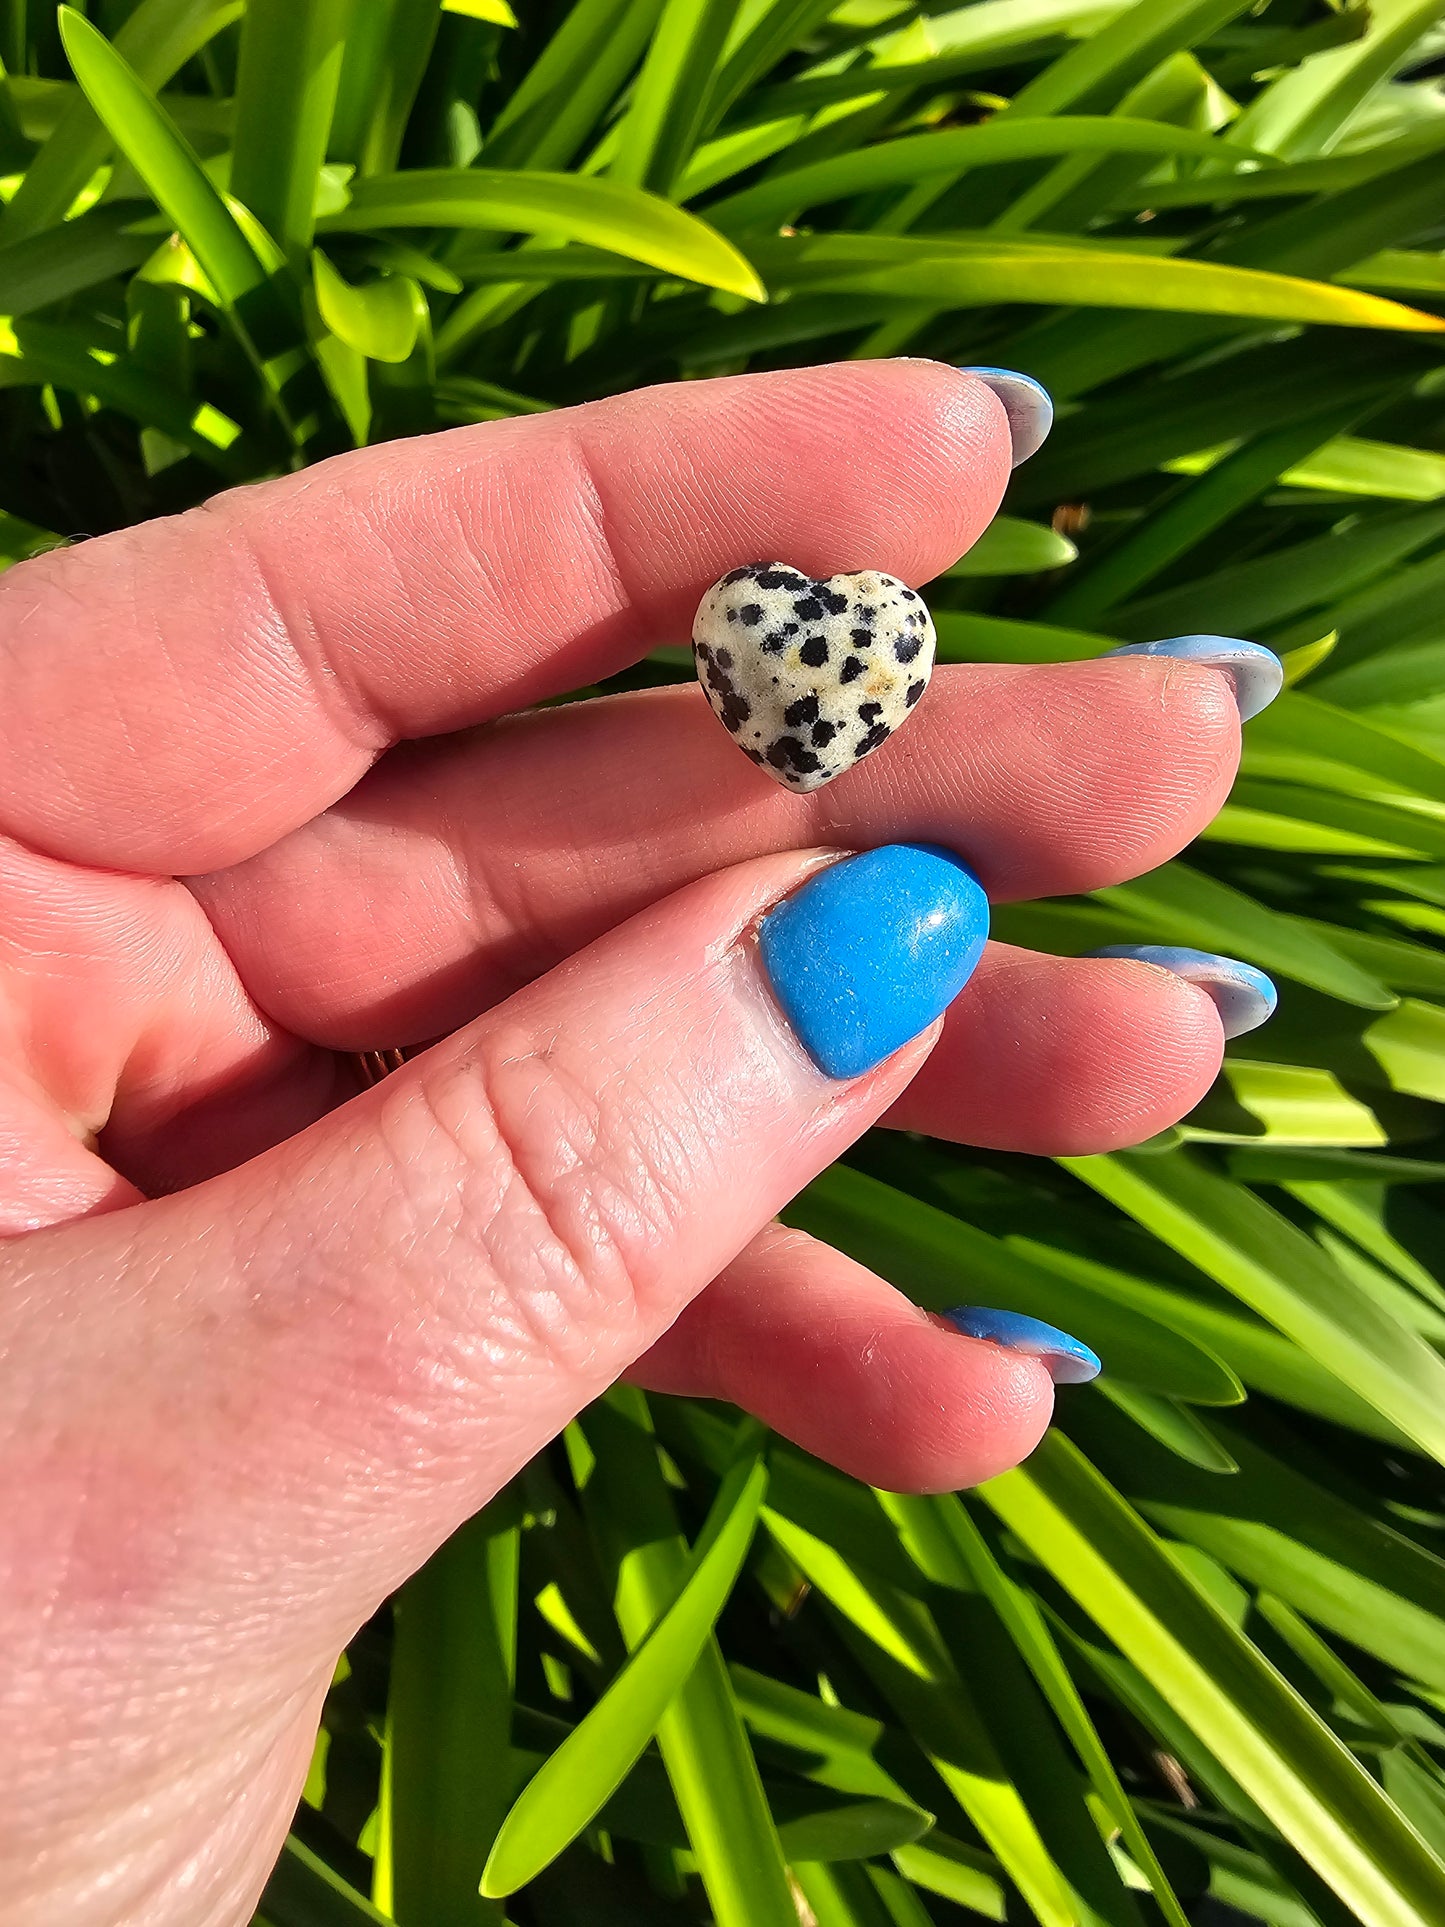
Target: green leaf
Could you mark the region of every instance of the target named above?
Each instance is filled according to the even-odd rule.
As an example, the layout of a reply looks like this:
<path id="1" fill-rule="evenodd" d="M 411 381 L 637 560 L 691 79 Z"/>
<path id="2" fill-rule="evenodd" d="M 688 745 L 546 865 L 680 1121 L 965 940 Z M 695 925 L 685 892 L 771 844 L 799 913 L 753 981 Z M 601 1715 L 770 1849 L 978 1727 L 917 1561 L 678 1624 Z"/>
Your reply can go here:
<path id="1" fill-rule="evenodd" d="M 1208 1403 L 1232 1403 L 1239 1389 L 1217 1361 L 1146 1313 L 1076 1276 L 1066 1280 L 961 1219 L 857 1171 L 836 1165 L 817 1179 L 784 1212 L 787 1220 L 838 1246 L 903 1289 L 930 1310 L 943 1311 L 963 1302 L 992 1304 L 1066 1326 L 1099 1354 L 1107 1369 L 1147 1388 Z"/>
<path id="2" fill-rule="evenodd" d="M 1380 499 L 1427 502 L 1445 497 L 1445 456 L 1426 449 L 1341 435 L 1329 441 L 1304 460 L 1283 469 L 1276 479 L 1290 487 L 1375 497 Z M 1166 465 L 1171 472 L 1190 474 L 1209 472 L 1224 451 L 1207 451 L 1201 454 L 1177 459 Z"/>
<path id="3" fill-rule="evenodd" d="M 1108 106 L 1170 53 L 1197 44 L 1245 11 L 1249 0 L 1138 0 L 1054 62 L 1016 94 L 1010 111 L 1016 115 L 1056 115 L 1071 108 Z"/>
<path id="4" fill-rule="evenodd" d="M 362 176 L 388 172 L 397 167 L 404 136 L 436 42 L 441 16 L 438 0 L 359 0 L 348 30 L 328 148 L 331 158 L 353 164 Z"/>
<path id="5" fill-rule="evenodd" d="M 775 224 L 799 212 L 858 193 L 957 173 L 964 168 L 1086 152 L 1217 157 L 1227 153 L 1240 160 L 1250 159 L 1249 149 L 1231 150 L 1212 136 L 1151 121 L 1074 116 L 1045 121 L 1001 117 L 975 127 L 910 135 L 778 174 L 706 208 L 708 218 L 728 232 Z"/>
<path id="6" fill-rule="evenodd" d="M 1340 953 L 1331 942 L 1298 921 L 1283 916 L 1219 880 L 1176 861 L 1128 884 L 1110 887 L 1094 893 L 1096 901 L 1128 913 L 1164 941 L 1181 942 L 1220 954 L 1237 956 L 1352 1004 L 1375 1010 L 1392 1008 L 1397 1000 L 1388 987 Z"/>
<path id="7" fill-rule="evenodd" d="M 314 221 L 317 185 L 326 153 L 346 37 L 353 24 L 358 0 L 248 0 L 241 37 L 236 96 L 236 135 L 230 182 L 232 193 L 245 204 L 284 250 L 293 253 L 309 245 Z"/>
<path id="8" fill-rule="evenodd" d="M 282 394 L 286 374 L 271 361 L 285 342 L 285 317 L 272 292 L 272 264 L 263 258 L 275 245 L 250 217 L 222 199 L 184 136 L 175 129 L 152 94 L 91 24 L 72 8 L 61 8 L 60 33 L 75 77 L 110 134 L 193 254 L 268 391 L 268 398 L 289 440 L 300 441 L 299 427 Z"/>
<path id="9" fill-rule="evenodd" d="M 445 1927 L 502 1919 L 502 1910 L 481 1907 L 476 1896 L 487 1845 L 501 1821 L 507 1793 L 498 1770 L 509 1742 L 516 1655 L 520 1530 L 515 1507 L 505 1498 L 470 1520 L 401 1592 L 395 1606 L 396 1631 L 387 1708 L 376 1898 L 389 1914 Z"/>
<path id="10" fill-rule="evenodd" d="M 670 195 L 696 144 L 706 115 L 712 83 L 721 55 L 739 11 L 740 0 L 666 0 L 619 130 L 609 171 L 613 181 Z"/>
<path id="11" fill-rule="evenodd" d="M 326 327 L 338 338 L 368 358 L 389 363 L 404 363 L 415 347 L 425 310 L 425 300 L 415 282 L 405 275 L 387 275 L 360 286 L 346 282 L 319 247 L 311 253 L 317 307 Z"/>
<path id="12" fill-rule="evenodd" d="M 1178 1458 L 1209 1473 L 1230 1475 L 1237 1470 L 1237 1461 L 1192 1408 L 1112 1379 L 1101 1379 L 1098 1388 L 1101 1395 Z"/>
<path id="13" fill-rule="evenodd" d="M 1329 626 L 1344 627 L 1337 599 L 1383 576 L 1445 533 L 1445 509 L 1431 508 L 1378 514 L 1353 526 L 1218 571 L 1204 579 L 1180 585 L 1110 616 L 1120 634 L 1146 638 L 1213 625 L 1212 633 L 1249 635 L 1308 610 L 1334 607 Z"/>
<path id="14" fill-rule="evenodd" d="M 270 278 L 252 240 L 206 174 L 192 149 L 167 119 L 151 93 L 94 27 L 70 7 L 60 8 L 60 30 L 66 52 L 86 97 L 164 212 L 191 249 L 237 331 L 261 365 L 261 354 L 254 344 L 246 316 Z"/>
<path id="15" fill-rule="evenodd" d="M 1289 159 L 1328 152 L 1340 136 L 1351 115 L 1375 87 L 1404 60 L 1414 42 L 1445 12 L 1443 0 L 1371 0 L 1369 32 L 1353 44 L 1323 53 L 1274 79 L 1244 113 L 1237 127 L 1238 137 Z"/>
<path id="16" fill-rule="evenodd" d="M 1104 1425 L 1093 1406 L 1081 1439 L 1117 1479 L 1125 1493 L 1161 1528 L 1210 1554 L 1243 1580 L 1265 1589 L 1392 1669 L 1437 1688 L 1445 1671 L 1445 1563 L 1335 1490 L 1266 1449 L 1243 1425 L 1215 1421 L 1237 1465 L 1227 1482 L 1139 1449 L 1138 1440 L 1120 1424 Z"/>
<path id="17" fill-rule="evenodd" d="M 293 1835 L 288 1838 L 259 1903 L 271 1927 L 390 1927 L 389 1919 L 321 1859 L 318 1855 Z"/>
<path id="18" fill-rule="evenodd" d="M 952 1494 L 926 1499 L 879 1493 L 880 1504 L 899 1526 L 902 1541 L 927 1576 L 936 1583 L 966 1593 L 978 1589 L 992 1606 L 1083 1763 L 1110 1817 L 1147 1877 L 1159 1907 L 1170 1927 L 1188 1927 L 1187 1919 L 1122 1786 L 1075 1683 L 1063 1661 L 1038 1603 L 1000 1565 L 966 1508 Z"/>
<path id="19" fill-rule="evenodd" d="M 646 46 L 662 10 L 663 0 L 628 0 L 620 9 L 616 0 L 576 0 L 532 66 L 504 103 L 491 129 L 486 148 L 488 165 L 540 169 L 562 167 L 571 162 L 611 107 Z"/>
<path id="20" fill-rule="evenodd" d="M 1445 1907 L 1445 1869 L 1343 1745 L 1169 1557 L 1157 1538 L 1068 1442 L 1056 1434 L 1047 1438 L 1026 1467 L 988 1483 L 981 1497 L 1145 1676 L 1367 1927 L 1412 1927 Z"/>
<path id="21" fill-rule="evenodd" d="M 605 1694 L 540 1769 L 502 1822 L 482 1876 L 482 1893 L 494 1896 L 510 1894 L 531 1879 L 589 1824 L 638 1759 L 681 1686 L 695 1666 L 746 1557 L 767 1484 L 767 1469 L 759 1454 L 739 1461 L 723 1484 L 694 1551 L 693 1566 L 674 1603 L 635 1649 Z"/>
<path id="22" fill-rule="evenodd" d="M 1445 319 L 1322 282 L 1253 269 L 1063 241 L 906 238 L 830 233 L 751 244 L 752 258 L 771 285 L 815 292 L 891 293 L 944 309 L 1017 302 L 1168 311 L 1272 321 L 1431 333 L 1445 330 Z"/>
<path id="23" fill-rule="evenodd" d="M 797 1927 L 782 1850 L 715 1638 L 708 1636 L 696 1666 L 667 1707 L 658 1726 L 658 1743 L 717 1927 Z M 596 1460 L 586 1471 L 582 1501 L 605 1565 L 614 1578 L 613 1606 L 630 1649 L 637 1647 L 674 1601 L 688 1574 L 688 1555 L 660 1467 L 646 1400 L 632 1388 L 615 1387 L 568 1436 L 578 1465 L 583 1446 Z M 747 1420 L 730 1445 L 737 1459 L 748 1457 L 760 1428 Z"/>
<path id="24" fill-rule="evenodd" d="M 1061 1163 L 1281 1330 L 1429 1452 L 1445 1462 L 1445 1359 L 1376 1304 L 1371 1303 L 1310 1239 L 1254 1195 L 1210 1171 L 1198 1158 L 1179 1150 L 1159 1157 L 1134 1154 L 1062 1159 Z"/>
<path id="25" fill-rule="evenodd" d="M 1071 541 L 1048 526 L 1002 515 L 996 517 L 969 551 L 945 573 L 953 578 L 1024 575 L 1062 567 L 1074 561 L 1078 552 Z"/>
<path id="26" fill-rule="evenodd" d="M 659 268 L 665 272 L 755 300 L 766 298 L 755 272 L 735 247 L 697 218 L 647 193 L 609 182 L 556 174 L 474 170 L 421 170 L 358 181 L 349 207 L 317 224 L 327 232 L 433 225 L 504 232 L 544 233 L 587 242 Z"/>
<path id="27" fill-rule="evenodd" d="M 17 244 L 61 220 L 111 151 L 110 129 L 98 120 L 89 100 L 79 93 L 65 110 L 39 156 L 30 165 L 4 216 L 5 243 Z M 159 89 L 216 35 L 241 16 L 245 0 L 142 0 L 121 25 L 115 36 L 115 49 L 147 88 Z"/>
<path id="28" fill-rule="evenodd" d="M 26 319 L 11 330 L 0 324 L 0 385 L 51 383 L 82 396 L 90 396 L 146 428 L 157 430 L 197 455 L 207 466 L 231 480 L 244 479 L 251 471 L 252 455 L 243 442 L 239 425 L 210 403 L 193 401 L 143 368 L 127 364 L 74 326 Z"/>
<path id="29" fill-rule="evenodd" d="M 112 277 L 137 268 L 153 250 L 150 239 L 126 231 L 135 211 L 122 207 L 97 207 L 67 222 L 0 249 L 0 284 L 5 312 L 12 319 L 78 294 Z"/>

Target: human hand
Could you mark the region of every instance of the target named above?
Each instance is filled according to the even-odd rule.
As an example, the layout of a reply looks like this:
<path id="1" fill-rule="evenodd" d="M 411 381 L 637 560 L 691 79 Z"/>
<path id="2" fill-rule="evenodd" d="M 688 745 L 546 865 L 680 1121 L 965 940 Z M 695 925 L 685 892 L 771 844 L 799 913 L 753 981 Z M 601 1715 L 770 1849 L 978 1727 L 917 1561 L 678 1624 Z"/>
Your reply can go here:
<path id="1" fill-rule="evenodd" d="M 1019 1151 L 1083 1152 L 1139 1140 L 1186 1112 L 1217 1073 L 1223 1032 L 1212 998 L 1186 980 L 1126 959 L 1056 959 L 992 944 L 956 1006 L 928 956 L 909 978 L 917 1036 L 860 1076 L 830 1078 L 799 1044 L 758 950 L 758 919 L 841 852 L 918 842 L 960 851 L 994 899 L 1092 890 L 1169 858 L 1219 809 L 1238 760 L 1238 713 L 1228 677 L 1198 664 L 1125 658 L 1054 667 L 941 667 L 906 736 L 825 791 L 798 797 L 769 784 L 737 754 L 693 687 L 654 690 L 483 723 L 609 673 L 686 630 L 702 588 L 736 562 L 777 555 L 819 574 L 874 566 L 923 583 L 974 541 L 999 504 L 1011 453 L 1003 408 L 979 381 L 915 360 L 666 387 L 572 411 L 382 447 L 16 568 L 0 580 L 0 1025 L 0 1226 L 0 1437 L 7 1502 L 0 1524 L 0 1841 L 12 1921 L 192 1926 L 245 1921 L 287 1826 L 337 1651 L 382 1599 L 614 1378 L 736 1399 L 808 1448 L 879 1484 L 938 1490 L 977 1481 L 1025 1456 L 1049 1420 L 1052 1383 L 1039 1361 L 947 1331 L 862 1267 L 770 1221 L 799 1189 L 877 1120 Z M 368 1091 L 349 1052 L 445 1038 Z M 888 902 L 866 908 L 885 943 Z"/>

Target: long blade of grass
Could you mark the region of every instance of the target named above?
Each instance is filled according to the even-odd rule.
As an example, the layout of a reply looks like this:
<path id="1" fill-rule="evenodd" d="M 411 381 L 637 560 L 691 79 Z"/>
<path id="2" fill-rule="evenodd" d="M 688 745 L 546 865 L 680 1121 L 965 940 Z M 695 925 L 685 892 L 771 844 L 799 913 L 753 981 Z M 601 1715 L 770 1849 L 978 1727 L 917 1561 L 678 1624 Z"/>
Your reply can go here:
<path id="1" fill-rule="evenodd" d="M 661 1717 L 657 1738 L 717 1927 L 797 1927 L 782 1851 L 715 1638 L 709 1636 L 694 1670 Z M 615 1611 L 629 1647 L 637 1647 L 675 1599 L 687 1575 L 687 1555 L 659 1464 L 645 1398 L 629 1388 L 617 1388 L 586 1417 L 584 1436 L 597 1455 L 582 1496 L 589 1520 L 603 1545 L 608 1566 L 615 1572 Z"/>
<path id="2" fill-rule="evenodd" d="M 4 216 L 2 232 L 7 245 L 26 239 L 61 220 L 77 196 L 111 152 L 112 136 L 82 93 L 67 107 L 39 155 L 32 161 Z M 243 12 L 244 0 L 143 0 L 116 32 L 115 49 L 148 88 L 159 89 L 195 54 Z"/>
<path id="3" fill-rule="evenodd" d="M 386 1788 L 379 1899 L 399 1920 L 416 1919 L 440 1927 L 501 1920 L 503 1910 L 479 1902 L 478 1885 L 489 1844 L 506 1808 L 506 1785 L 501 1769 L 509 1743 L 516 1658 L 520 1530 L 509 1502 L 503 1499 L 463 1527 L 405 1588 L 398 1599 L 386 1725 Z"/>
<path id="4" fill-rule="evenodd" d="M 317 224 L 325 232 L 428 226 L 553 235 L 589 243 L 644 262 L 675 275 L 754 300 L 765 299 L 765 292 L 754 270 L 736 247 L 698 218 L 642 190 L 605 181 L 558 174 L 476 169 L 468 170 L 417 170 L 359 181 L 347 208 Z"/>
<path id="5" fill-rule="evenodd" d="M 285 252 L 293 254 L 309 245 L 314 221 L 317 182 L 326 152 L 346 36 L 352 27 L 356 0 L 248 0 L 241 38 L 236 97 L 236 134 L 230 190 L 246 204 Z"/>
<path id="6" fill-rule="evenodd" d="M 730 233 L 775 223 L 803 210 L 887 186 L 907 185 L 970 167 L 1089 152 L 1218 158 L 1228 145 L 1211 136 L 1150 121 L 1115 117 L 1067 116 L 1045 122 L 1001 118 L 972 127 L 909 135 L 782 172 L 706 208 L 707 217 Z M 1241 148 L 1234 158 L 1249 160 L 1249 151 Z"/>
<path id="7" fill-rule="evenodd" d="M 667 0 L 618 132 L 609 171 L 613 180 L 669 195 L 693 151 L 704 119 L 718 60 L 739 12 L 740 0 Z"/>
<path id="8" fill-rule="evenodd" d="M 767 1469 L 760 1452 L 738 1461 L 721 1486 L 693 1554 L 691 1569 L 673 1603 L 634 1650 L 608 1689 L 537 1772 L 500 1826 L 482 1876 L 481 1891 L 488 1896 L 506 1896 L 525 1884 L 581 1833 L 626 1778 L 698 1660 L 745 1559 L 767 1486 Z"/>
<path id="9" fill-rule="evenodd" d="M 1419 1337 L 1362 1294 L 1310 1238 L 1250 1192 L 1213 1173 L 1198 1157 L 1176 1150 L 1164 1155 L 1117 1154 L 1060 1160 L 1069 1169 L 1285 1333 L 1420 1445 L 1445 1463 L 1445 1360 Z"/>
<path id="10" fill-rule="evenodd" d="M 981 1496 L 1212 1750 L 1286 1837 L 1369 1927 L 1414 1927 L 1445 1907 L 1445 1867 L 1399 1814 L 1366 1771 L 1223 1613 L 1184 1574 L 1151 1531 L 1066 1440 L 1053 1433 L 1027 1465 L 982 1487 Z"/>

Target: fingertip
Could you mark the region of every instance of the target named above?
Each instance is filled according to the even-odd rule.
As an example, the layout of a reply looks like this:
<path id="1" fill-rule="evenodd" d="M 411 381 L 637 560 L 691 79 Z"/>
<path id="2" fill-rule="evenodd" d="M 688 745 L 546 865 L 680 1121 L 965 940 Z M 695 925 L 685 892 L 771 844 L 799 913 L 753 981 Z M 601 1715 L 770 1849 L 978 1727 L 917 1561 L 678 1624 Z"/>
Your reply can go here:
<path id="1" fill-rule="evenodd" d="M 937 1417 L 926 1436 L 899 1444 L 890 1479 L 874 1478 L 872 1482 L 893 1490 L 927 1493 L 963 1490 L 976 1486 L 1021 1464 L 1035 1449 L 1049 1428 L 1054 1413 L 1055 1382 L 1044 1359 L 965 1335 L 941 1316 L 929 1314 L 922 1330 L 928 1334 L 926 1354 L 919 1360 L 919 1385 L 926 1385 Z"/>

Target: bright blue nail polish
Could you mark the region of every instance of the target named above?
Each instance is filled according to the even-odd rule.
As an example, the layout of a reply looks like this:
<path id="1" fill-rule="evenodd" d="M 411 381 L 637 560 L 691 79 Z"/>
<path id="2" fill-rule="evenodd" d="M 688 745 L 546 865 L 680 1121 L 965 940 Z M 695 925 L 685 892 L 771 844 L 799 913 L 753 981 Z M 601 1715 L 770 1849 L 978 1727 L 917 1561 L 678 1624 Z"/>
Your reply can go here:
<path id="1" fill-rule="evenodd" d="M 1150 642 L 1125 644 L 1107 652 L 1108 657 L 1159 657 L 1196 662 L 1223 670 L 1231 682 L 1242 719 L 1247 721 L 1268 706 L 1280 693 L 1284 680 L 1283 663 L 1274 652 L 1259 644 L 1238 639 L 1207 635 L 1191 635 Z"/>
<path id="2" fill-rule="evenodd" d="M 959 370 L 981 381 L 993 391 L 1003 405 L 1007 414 L 1013 443 L 1012 465 L 1017 466 L 1038 451 L 1049 434 L 1054 420 L 1053 403 L 1046 389 L 1032 377 L 1008 369 L 971 366 Z"/>
<path id="3" fill-rule="evenodd" d="M 1097 957 L 1117 957 L 1149 963 L 1196 984 L 1210 996 L 1219 1013 L 1226 1037 L 1232 1039 L 1259 1028 L 1273 1013 L 1279 997 L 1271 978 L 1248 964 L 1213 953 L 1180 946 L 1156 945 L 1117 945 L 1097 949 L 1087 954 Z"/>
<path id="4" fill-rule="evenodd" d="M 971 871 L 951 852 L 933 845 L 890 845 L 837 862 L 820 872 L 766 915 L 760 927 L 761 959 L 780 1005 L 807 1052 L 827 1075 L 841 1079 L 861 1075 L 929 1026 L 947 1007 L 969 979 L 985 946 L 989 919 L 987 898 Z"/>
<path id="5" fill-rule="evenodd" d="M 984 1307 L 959 1306 L 943 1314 L 963 1335 L 995 1343 L 1007 1349 L 1039 1358 L 1057 1384 L 1087 1383 L 1099 1375 L 1103 1367 L 1097 1355 L 1079 1340 L 1041 1320 L 1020 1313 Z"/>

